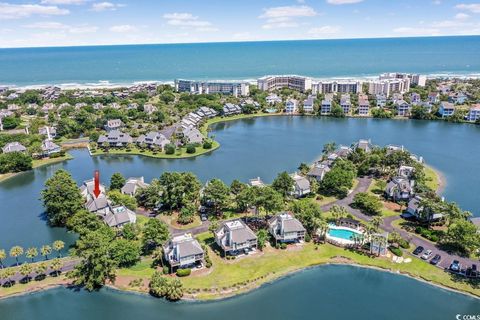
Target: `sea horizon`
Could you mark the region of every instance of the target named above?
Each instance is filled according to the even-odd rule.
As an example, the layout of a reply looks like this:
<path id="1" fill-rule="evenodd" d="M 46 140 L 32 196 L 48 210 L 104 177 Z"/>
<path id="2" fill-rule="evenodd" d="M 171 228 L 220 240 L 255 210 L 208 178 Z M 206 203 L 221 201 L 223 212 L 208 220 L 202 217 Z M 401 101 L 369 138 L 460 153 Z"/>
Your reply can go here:
<path id="1" fill-rule="evenodd" d="M 437 36 L 433 37 L 403 37 L 302 40 L 178 43 L 174 44 L 136 44 L 57 47 L 0 48 L 0 86 L 30 88 L 52 85 L 73 89 L 85 87 L 119 87 L 148 82 L 170 83 L 179 78 L 197 80 L 237 80 L 253 82 L 259 77 L 272 74 L 295 74 L 320 79 L 368 79 L 384 72 L 404 72 L 424 74 L 428 77 L 451 77 L 480 78 L 480 60 L 475 52 L 480 52 L 480 36 Z"/>

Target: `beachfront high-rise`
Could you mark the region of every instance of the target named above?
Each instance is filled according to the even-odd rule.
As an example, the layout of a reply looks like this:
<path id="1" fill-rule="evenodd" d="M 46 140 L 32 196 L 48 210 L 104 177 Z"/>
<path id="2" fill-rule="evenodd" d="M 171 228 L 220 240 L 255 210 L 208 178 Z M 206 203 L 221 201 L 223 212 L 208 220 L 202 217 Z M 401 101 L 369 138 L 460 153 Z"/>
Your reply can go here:
<path id="1" fill-rule="evenodd" d="M 212 94 L 217 93 L 226 94 L 230 94 L 234 96 L 249 96 L 249 83 L 245 81 L 198 81 L 192 80 L 176 79 L 175 82 L 175 87 L 176 91 L 181 92 L 186 92 L 196 94 Z"/>
<path id="2" fill-rule="evenodd" d="M 319 93 L 349 93 L 356 94 L 361 92 L 362 88 L 362 84 L 360 81 L 352 80 L 348 80 L 344 81 L 324 81 L 314 82 L 312 85 L 312 93 L 316 94 Z"/>
<path id="3" fill-rule="evenodd" d="M 302 92 L 305 92 L 312 89 L 312 80 L 311 78 L 293 75 L 276 75 L 272 76 L 265 76 L 257 80 L 257 84 L 259 89 L 263 91 L 270 91 L 283 88 L 287 88 L 295 90 Z"/>

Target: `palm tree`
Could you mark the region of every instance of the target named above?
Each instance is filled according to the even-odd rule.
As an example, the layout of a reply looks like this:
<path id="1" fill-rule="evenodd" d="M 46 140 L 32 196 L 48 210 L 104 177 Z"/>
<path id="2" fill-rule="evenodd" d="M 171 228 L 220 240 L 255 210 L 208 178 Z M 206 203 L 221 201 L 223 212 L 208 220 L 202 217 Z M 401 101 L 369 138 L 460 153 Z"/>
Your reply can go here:
<path id="1" fill-rule="evenodd" d="M 48 266 L 46 262 L 42 262 L 38 264 L 37 263 L 35 270 L 37 277 L 40 276 L 45 276 L 45 274 L 48 268 Z"/>
<path id="2" fill-rule="evenodd" d="M 176 279 L 172 279 L 174 280 L 171 280 L 166 289 L 166 297 L 170 300 L 175 301 L 181 299 L 183 295 L 183 286 L 180 280 Z"/>
<path id="3" fill-rule="evenodd" d="M 34 262 L 34 258 L 38 256 L 38 252 L 37 248 L 33 247 L 29 248 L 28 248 L 26 252 L 26 257 L 31 260 L 32 264 Z"/>
<path id="4" fill-rule="evenodd" d="M 378 230 L 380 226 L 383 222 L 383 218 L 379 216 L 375 216 L 371 221 L 371 223 L 375 230 L 378 231 Z"/>
<path id="5" fill-rule="evenodd" d="M 3 270 L 4 267 L 3 260 L 6 259 L 6 251 L 4 249 L 0 249 L 0 265 Z"/>
<path id="6" fill-rule="evenodd" d="M 60 271 L 63 266 L 63 264 L 61 260 L 57 258 L 56 258 L 51 262 L 50 266 L 53 271 L 54 271 L 56 277 L 60 272 Z"/>
<path id="7" fill-rule="evenodd" d="M 348 214 L 348 213 L 345 207 L 338 205 L 333 205 L 330 211 L 335 221 L 337 221 L 342 218 L 345 218 Z"/>
<path id="8" fill-rule="evenodd" d="M 41 255 L 45 257 L 45 260 L 48 260 L 48 255 L 51 254 L 52 250 L 51 246 L 49 245 L 45 245 L 41 247 Z"/>
<path id="9" fill-rule="evenodd" d="M 318 231 L 317 231 L 321 239 L 322 237 L 323 241 L 324 243 L 326 239 L 326 235 L 328 231 L 329 227 L 328 223 L 323 219 L 319 219 L 317 226 L 318 230 L 317 228 Z"/>
<path id="10" fill-rule="evenodd" d="M 63 241 L 59 240 L 53 242 L 53 249 L 58 252 L 58 257 L 61 257 L 61 250 L 65 247 L 65 243 Z"/>
<path id="11" fill-rule="evenodd" d="M 7 283 L 11 284 L 12 282 L 11 277 L 13 277 L 16 273 L 16 271 L 12 268 L 6 268 L 2 270 L 2 278 L 3 278 L 7 279 Z"/>
<path id="12" fill-rule="evenodd" d="M 329 155 L 328 154 L 335 151 L 337 147 L 336 143 L 334 142 L 328 142 L 330 143 L 326 143 L 323 147 L 322 153 L 325 155 Z"/>
<path id="13" fill-rule="evenodd" d="M 26 279 L 26 282 L 29 282 L 30 278 L 29 276 L 33 269 L 33 268 L 29 263 L 26 263 L 22 264 L 19 270 L 20 274 L 24 276 L 24 279 Z"/>
<path id="14" fill-rule="evenodd" d="M 12 258 L 13 256 L 16 260 L 16 265 L 18 266 L 19 264 L 18 257 L 24 254 L 24 249 L 20 246 L 15 246 L 11 248 L 9 253 Z"/>

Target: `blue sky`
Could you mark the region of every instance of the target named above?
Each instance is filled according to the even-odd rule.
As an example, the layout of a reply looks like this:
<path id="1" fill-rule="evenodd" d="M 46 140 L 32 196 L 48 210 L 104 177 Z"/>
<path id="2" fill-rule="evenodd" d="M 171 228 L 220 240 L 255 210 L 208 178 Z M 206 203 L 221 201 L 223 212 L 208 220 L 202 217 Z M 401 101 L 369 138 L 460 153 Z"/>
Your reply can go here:
<path id="1" fill-rule="evenodd" d="M 388 37 L 456 35 L 480 35 L 480 2 L 447 0 L 242 0 L 238 1 L 222 0 L 107 0 L 30 0 L 24 1 L 0 0 L 0 47 L 19 47 L 163 43 L 312 39 Z"/>

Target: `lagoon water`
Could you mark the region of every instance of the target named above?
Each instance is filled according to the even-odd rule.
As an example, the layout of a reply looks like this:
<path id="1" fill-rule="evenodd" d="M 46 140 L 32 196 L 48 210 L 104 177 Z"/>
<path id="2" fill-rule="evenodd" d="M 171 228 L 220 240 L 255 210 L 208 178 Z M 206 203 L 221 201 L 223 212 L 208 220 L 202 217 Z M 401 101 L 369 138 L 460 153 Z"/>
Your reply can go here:
<path id="1" fill-rule="evenodd" d="M 222 146 L 210 154 L 195 158 L 175 160 L 156 159 L 138 156 L 108 156 L 90 157 L 85 149 L 71 151 L 74 160 L 35 169 L 0 183 L 0 248 L 9 248 L 17 244 L 24 247 L 39 246 L 61 239 L 70 244 L 75 240 L 75 236 L 60 228 L 49 228 L 42 218 L 42 207 L 39 199 L 45 180 L 60 168 L 67 169 L 78 183 L 91 178 L 95 169 L 100 169 L 102 182 L 108 185 L 110 177 L 114 172 L 120 172 L 126 177 L 143 175 L 147 181 L 160 176 L 165 171 L 192 171 L 203 181 L 216 177 L 229 183 L 236 178 L 244 182 L 258 176 L 270 183 L 278 173 L 285 170 L 293 173 L 301 162 L 311 163 L 318 158 L 325 143 L 332 141 L 345 145 L 362 138 L 369 138 L 377 145 L 395 144 L 403 145 L 412 152 L 424 157 L 427 163 L 438 169 L 445 175 L 447 186 L 443 193 L 447 200 L 456 202 L 480 217 L 480 204 L 478 200 L 478 187 L 480 183 L 480 174 L 478 167 L 480 156 L 480 126 L 409 120 L 357 119 L 345 119 L 302 117 L 265 117 L 255 119 L 246 119 L 216 124 L 211 132 Z"/>
<path id="2" fill-rule="evenodd" d="M 222 43 L 147 45 L 74 47 L 42 48 L 0 49 L 0 85 L 27 85 L 76 83 L 81 84 L 108 81 L 112 83 L 131 83 L 137 81 L 172 81 L 177 78 L 204 79 L 251 79 L 268 74 L 298 74 L 315 77 L 360 77 L 376 75 L 382 72 L 410 72 L 426 74 L 455 74 L 459 75 L 480 74 L 480 36 L 467 36 L 465 37 L 440 37 L 328 40 L 288 41 Z"/>
<path id="3" fill-rule="evenodd" d="M 154 320 L 171 319 L 182 320 L 190 319 L 207 320 L 225 319 L 227 314 L 229 320 L 252 319 L 345 319 L 368 320 L 374 319 L 391 320 L 423 320 L 427 319 L 448 320 L 454 319 L 457 314 L 471 314 L 475 315 L 480 313 L 480 300 L 435 287 L 402 276 L 368 269 L 349 266 L 322 266 L 303 271 L 263 287 L 250 293 L 234 298 L 211 302 L 189 302 L 171 303 L 150 297 L 112 291 L 106 289 L 93 293 L 82 291 L 77 292 L 62 288 L 0 301 L 0 313 L 2 320 L 32 319 L 43 320 L 86 319 L 90 320 L 131 319 Z"/>

